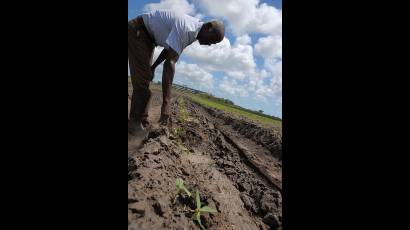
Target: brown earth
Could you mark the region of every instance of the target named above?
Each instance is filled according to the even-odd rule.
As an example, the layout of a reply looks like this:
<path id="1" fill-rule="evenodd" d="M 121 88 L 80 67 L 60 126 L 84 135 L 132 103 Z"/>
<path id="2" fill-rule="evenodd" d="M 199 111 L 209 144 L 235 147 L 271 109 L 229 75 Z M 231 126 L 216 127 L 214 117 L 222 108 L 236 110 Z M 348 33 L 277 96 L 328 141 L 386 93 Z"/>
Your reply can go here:
<path id="1" fill-rule="evenodd" d="M 199 190 L 202 203 L 218 210 L 218 213 L 202 215 L 202 224 L 209 229 L 282 229 L 282 223 L 282 151 L 281 128 L 265 128 L 253 122 L 235 118 L 226 113 L 217 110 L 205 108 L 191 101 L 183 95 L 176 93 L 172 99 L 172 124 L 167 127 L 159 126 L 158 122 L 162 98 L 161 91 L 153 90 L 149 118 L 152 127 L 145 136 L 129 141 L 128 152 L 128 229 L 200 229 L 197 223 L 193 221 L 191 210 L 195 209 L 194 200 L 183 195 L 174 201 L 177 190 L 175 184 L 176 178 L 182 178 L 187 188 L 193 194 Z"/>

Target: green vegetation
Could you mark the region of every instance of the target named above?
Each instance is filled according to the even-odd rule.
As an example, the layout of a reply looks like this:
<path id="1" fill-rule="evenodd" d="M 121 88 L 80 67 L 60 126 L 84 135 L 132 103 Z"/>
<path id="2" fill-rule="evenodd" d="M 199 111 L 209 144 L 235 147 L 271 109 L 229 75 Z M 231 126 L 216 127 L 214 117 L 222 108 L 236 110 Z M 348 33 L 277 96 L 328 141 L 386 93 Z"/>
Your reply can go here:
<path id="1" fill-rule="evenodd" d="M 176 181 L 176 183 L 175 183 L 178 190 L 178 194 L 182 194 L 180 193 L 184 192 L 189 196 L 187 197 L 191 197 L 191 193 L 188 190 L 184 185 L 184 181 L 180 178 L 179 177 Z"/>
<path id="2" fill-rule="evenodd" d="M 194 101 L 202 105 L 209 107 L 218 109 L 229 113 L 235 116 L 242 116 L 252 120 L 257 121 L 263 124 L 272 125 L 279 127 L 281 127 L 282 123 L 281 119 L 255 111 L 249 110 L 238 106 L 223 102 L 223 100 L 218 100 L 210 99 L 210 97 L 197 94 L 190 94 L 186 95 Z"/>
<path id="3" fill-rule="evenodd" d="M 265 111 L 260 110 L 256 111 L 240 107 L 241 106 L 235 105 L 231 100 L 216 97 L 210 94 L 204 93 L 194 93 L 182 92 L 183 95 L 187 96 L 194 101 L 204 106 L 213 108 L 218 109 L 231 114 L 237 117 L 242 116 L 254 121 L 259 122 L 263 125 L 268 125 L 266 126 L 272 125 L 278 127 L 282 127 L 282 119 L 269 115 L 262 113 Z M 155 90 L 161 90 L 161 85 L 160 87 L 161 81 L 156 84 L 151 84 L 151 88 Z M 186 118 L 185 122 L 186 121 L 191 119 L 189 117 L 184 115 L 186 111 L 182 109 L 182 115 L 180 119 Z M 178 92 L 182 93 L 178 89 L 174 88 L 174 92 Z"/>
<path id="4" fill-rule="evenodd" d="M 212 213 L 217 213 L 217 210 L 216 210 L 212 208 L 207 206 L 202 206 L 201 208 L 201 205 L 199 193 L 200 192 L 196 191 L 196 207 L 194 215 L 194 219 L 197 221 L 201 228 L 202 229 L 204 230 L 206 228 L 202 225 L 200 217 L 201 213 L 205 212 Z"/>
<path id="5" fill-rule="evenodd" d="M 174 129 L 175 134 L 179 137 L 184 138 L 186 136 L 186 132 L 182 127 L 178 127 Z"/>
<path id="6" fill-rule="evenodd" d="M 193 213 L 193 219 L 197 221 L 202 230 L 203 230 L 207 229 L 202 225 L 200 217 L 201 217 L 201 213 L 215 213 L 219 212 L 215 209 L 208 206 L 202 206 L 200 199 L 200 195 L 198 191 L 196 191 L 195 202 L 196 206 L 196 210 L 190 210 L 191 213 Z M 176 182 L 175 182 L 177 190 L 177 193 L 174 199 L 173 203 L 174 205 L 176 201 L 179 196 L 180 196 L 184 193 L 186 193 L 189 199 L 193 199 L 192 195 L 189 191 L 184 185 L 184 181 L 180 178 L 177 178 Z"/>
<path id="7" fill-rule="evenodd" d="M 180 113 L 178 118 L 181 123 L 183 124 L 187 121 L 189 116 L 187 111 L 186 111 L 184 99 L 182 98 L 180 98 L 179 103 L 179 111 Z"/>

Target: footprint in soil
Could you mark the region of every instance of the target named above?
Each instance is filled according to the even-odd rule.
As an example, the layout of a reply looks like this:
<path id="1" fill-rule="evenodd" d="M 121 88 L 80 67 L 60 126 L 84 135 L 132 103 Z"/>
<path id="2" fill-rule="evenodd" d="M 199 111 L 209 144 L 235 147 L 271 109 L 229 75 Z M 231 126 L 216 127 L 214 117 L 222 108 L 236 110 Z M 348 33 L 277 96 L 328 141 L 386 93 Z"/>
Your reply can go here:
<path id="1" fill-rule="evenodd" d="M 164 213 L 166 208 L 166 204 L 163 200 L 159 199 L 155 199 L 155 201 L 153 205 L 152 205 L 156 214 L 160 216 L 163 216 Z"/>
<path id="2" fill-rule="evenodd" d="M 138 169 L 136 160 L 132 158 L 128 158 L 128 181 L 133 180 L 135 178 L 139 178 L 140 176 L 140 174 L 136 172 L 137 169 L 137 167 Z"/>

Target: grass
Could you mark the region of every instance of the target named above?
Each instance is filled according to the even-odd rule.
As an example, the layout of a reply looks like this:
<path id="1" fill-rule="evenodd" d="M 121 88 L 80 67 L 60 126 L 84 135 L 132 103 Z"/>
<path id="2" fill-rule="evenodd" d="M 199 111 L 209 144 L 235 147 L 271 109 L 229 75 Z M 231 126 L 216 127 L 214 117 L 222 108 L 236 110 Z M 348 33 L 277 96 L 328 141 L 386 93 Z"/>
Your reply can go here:
<path id="1" fill-rule="evenodd" d="M 218 109 L 229 113 L 237 117 L 242 116 L 254 121 L 260 122 L 261 124 L 272 125 L 276 126 L 277 127 L 281 127 L 283 123 L 279 120 L 259 115 L 245 110 L 237 107 L 238 106 L 233 106 L 219 102 L 213 101 L 198 95 L 191 94 L 187 94 L 192 100 L 202 105 L 209 107 Z"/>
<path id="2" fill-rule="evenodd" d="M 187 120 L 189 116 L 187 111 L 186 111 L 184 99 L 182 98 L 180 98 L 179 102 L 179 106 L 180 114 L 179 118 L 178 118 L 182 124 L 186 124 L 185 123 Z"/>
<path id="3" fill-rule="evenodd" d="M 229 113 L 234 116 L 238 117 L 242 116 L 249 119 L 260 123 L 265 126 L 269 126 L 282 127 L 282 122 L 280 118 L 275 118 L 271 116 L 246 109 L 229 103 L 229 100 L 225 100 L 225 101 L 221 99 L 199 94 L 183 93 L 183 95 L 187 96 L 194 101 L 204 106 L 205 106 L 221 110 Z M 150 89 L 161 91 L 161 85 L 155 84 L 151 84 Z M 174 89 L 173 90 L 174 93 L 178 93 L 178 90 Z M 182 114 L 184 116 L 185 111 L 183 111 Z"/>

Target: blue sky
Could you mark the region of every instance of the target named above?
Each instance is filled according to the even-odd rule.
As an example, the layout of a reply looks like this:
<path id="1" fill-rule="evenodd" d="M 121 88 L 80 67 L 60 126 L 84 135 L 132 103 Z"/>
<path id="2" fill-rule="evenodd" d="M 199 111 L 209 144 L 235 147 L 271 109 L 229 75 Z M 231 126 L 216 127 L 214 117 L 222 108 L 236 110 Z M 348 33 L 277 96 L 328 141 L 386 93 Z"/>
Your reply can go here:
<path id="1" fill-rule="evenodd" d="M 143 9 L 146 4 L 153 3 L 158 3 L 159 1 L 139 0 L 128 0 L 128 18 L 129 20 L 138 15 L 142 13 L 143 13 Z M 264 0 L 266 1 L 261 1 L 262 3 L 266 3 L 269 5 L 275 6 L 277 8 L 282 8 L 282 0 Z M 193 1 L 188 1 L 191 2 Z"/>
<path id="2" fill-rule="evenodd" d="M 174 82 L 205 91 L 220 97 L 228 98 L 238 105 L 255 110 L 262 110 L 267 114 L 282 117 L 282 29 L 281 12 L 282 2 L 277 0 L 225 0 L 223 3 L 230 7 L 218 6 L 222 3 L 217 0 L 159 0 L 155 1 L 133 0 L 128 0 L 128 21 L 149 9 L 160 9 L 172 7 L 183 12 L 200 18 L 204 21 L 214 18 L 222 19 L 226 27 L 226 39 L 219 44 L 209 47 L 201 46 L 196 42 L 184 50 L 177 65 Z M 154 81 L 161 80 L 162 68 L 158 67 L 156 72 Z M 158 55 L 162 48 L 158 46 L 154 56 Z"/>

